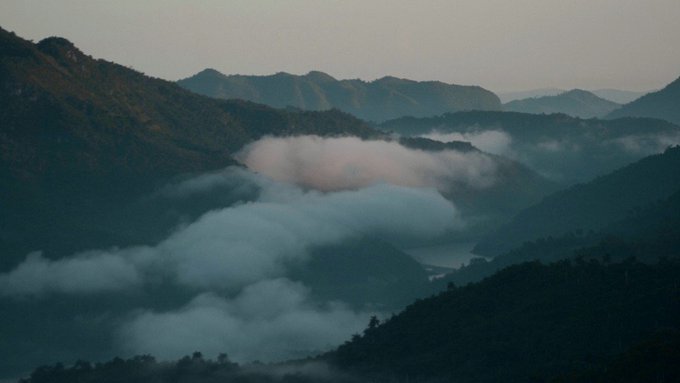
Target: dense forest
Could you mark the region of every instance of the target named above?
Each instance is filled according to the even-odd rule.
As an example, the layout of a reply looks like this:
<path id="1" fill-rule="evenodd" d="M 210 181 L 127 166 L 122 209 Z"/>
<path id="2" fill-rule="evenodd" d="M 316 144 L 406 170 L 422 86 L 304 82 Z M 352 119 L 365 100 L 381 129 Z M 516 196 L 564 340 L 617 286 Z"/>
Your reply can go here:
<path id="1" fill-rule="evenodd" d="M 79 362 L 67 367 L 61 364 L 37 368 L 23 383 L 61 382 L 310 382 L 314 381 L 343 382 L 364 381 L 385 382 L 430 382 L 449 381 L 472 382 L 519 382 L 644 381 L 673 382 L 678 376 L 677 360 L 680 308 L 680 264 L 676 258 L 649 265 L 629 259 L 619 263 L 608 263 L 604 254 L 600 260 L 578 258 L 547 265 L 536 262 L 512 266 L 481 282 L 462 287 L 449 285 L 447 290 L 409 305 L 403 312 L 383 321 L 373 318 L 366 329 L 336 350 L 317 358 L 275 365 L 235 365 L 223 356 L 217 361 L 204 360 L 200 354 L 173 362 L 157 362 L 150 356 L 94 364 Z M 635 361 L 636 368 L 631 371 L 630 361 Z"/>
<path id="2" fill-rule="evenodd" d="M 359 374 L 366 374 L 376 381 L 390 381 L 390 377 L 395 376 L 414 381 L 432 379 L 467 382 L 512 382 L 543 381 L 574 371 L 603 369 L 612 358 L 659 332 L 679 329 L 677 320 L 680 316 L 679 264 L 677 258 L 650 265 L 639 263 L 631 259 L 621 263 L 607 264 L 594 258 L 587 261 L 578 258 L 547 265 L 536 262 L 512 266 L 478 283 L 460 287 L 450 285 L 448 290 L 430 298 L 417 301 L 400 314 L 387 320 L 381 326 L 370 326 L 367 330 L 325 357 L 337 365 Z"/>

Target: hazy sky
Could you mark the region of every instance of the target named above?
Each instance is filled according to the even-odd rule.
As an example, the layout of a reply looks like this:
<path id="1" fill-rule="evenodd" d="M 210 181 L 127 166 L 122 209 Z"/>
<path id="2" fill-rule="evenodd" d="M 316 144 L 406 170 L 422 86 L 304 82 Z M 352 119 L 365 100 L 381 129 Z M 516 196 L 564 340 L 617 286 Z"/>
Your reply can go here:
<path id="1" fill-rule="evenodd" d="M 205 0 L 201 1 L 157 0 L 76 1 L 0 0 L 0 25 L 26 38 L 37 40 L 52 35 L 66 37 L 88 54 L 125 64 L 151 75 L 173 80 L 189 76 L 209 66 L 228 74 L 269 74 L 281 71 L 299 74 L 318 69 L 339 78 L 359 78 L 370 80 L 387 75 L 423 80 L 436 80 L 464 84 L 478 84 L 495 91 L 520 90 L 548 87 L 597 89 L 609 87 L 636 90 L 647 90 L 660 87 L 680 76 L 680 0 L 390 0 L 242 0 Z"/>

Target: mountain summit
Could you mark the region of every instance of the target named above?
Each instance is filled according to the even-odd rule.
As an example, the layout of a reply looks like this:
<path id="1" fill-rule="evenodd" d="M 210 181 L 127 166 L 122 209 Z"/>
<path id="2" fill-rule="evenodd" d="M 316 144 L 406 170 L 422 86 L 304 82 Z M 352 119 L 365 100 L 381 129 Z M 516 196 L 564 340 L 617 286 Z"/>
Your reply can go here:
<path id="1" fill-rule="evenodd" d="M 547 96 L 511 101 L 503 106 L 504 110 L 518 112 L 540 114 L 562 113 L 576 117 L 585 118 L 601 117 L 609 113 L 619 107 L 620 105 L 602 98 L 590 92 L 579 89 L 572 90 L 553 96 Z"/>

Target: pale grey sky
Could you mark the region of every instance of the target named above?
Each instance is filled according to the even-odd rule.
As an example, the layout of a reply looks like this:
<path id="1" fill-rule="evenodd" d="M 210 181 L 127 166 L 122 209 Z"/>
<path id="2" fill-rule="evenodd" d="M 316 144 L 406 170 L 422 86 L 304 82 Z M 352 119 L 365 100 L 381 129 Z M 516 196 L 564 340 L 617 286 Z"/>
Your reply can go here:
<path id="1" fill-rule="evenodd" d="M 38 40 L 51 35 L 66 37 L 88 54 L 130 66 L 147 74 L 171 80 L 187 77 L 207 67 L 229 74 L 269 74 L 281 71 L 299 74 L 318 69 L 339 78 L 359 78 L 370 80 L 387 75 L 423 80 L 439 80 L 452 83 L 480 85 L 495 91 L 521 90 L 547 87 L 596 89 L 601 88 L 647 90 L 661 87 L 680 76 L 680 0 L 276 0 L 198 0 L 190 1 L 168 0 L 0 0 L 0 26 L 28 39 Z"/>

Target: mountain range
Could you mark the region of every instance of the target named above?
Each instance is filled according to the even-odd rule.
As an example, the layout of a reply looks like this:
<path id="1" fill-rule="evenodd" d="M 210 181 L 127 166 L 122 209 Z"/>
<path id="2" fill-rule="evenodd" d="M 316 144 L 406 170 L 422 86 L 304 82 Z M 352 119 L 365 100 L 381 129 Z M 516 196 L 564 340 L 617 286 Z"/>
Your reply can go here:
<path id="1" fill-rule="evenodd" d="M 243 101 L 224 101 L 201 96 L 183 89 L 174 83 L 149 77 L 120 65 L 87 56 L 66 39 L 53 37 L 34 44 L 0 28 L 0 122 L 0 209 L 4 212 L 0 224 L 0 244 L 3 254 L 0 264 L 9 263 L 10 254 L 25 254 L 36 243 L 44 243 L 49 251 L 70 252 L 79 248 L 104 244 L 138 243 L 143 235 L 113 226 L 117 216 L 129 214 L 125 219 L 137 220 L 135 210 L 124 213 L 124 206 L 178 176 L 215 170 L 237 163 L 231 156 L 245 144 L 265 135 L 353 135 L 366 138 L 381 135 L 365 123 L 340 111 L 312 112 L 279 110 Z M 81 233 L 75 240 L 65 233 Z"/>
<path id="2" fill-rule="evenodd" d="M 450 112 L 465 110 L 501 110 L 501 105 L 497 95 L 478 86 L 463 86 L 434 81 L 421 82 L 393 77 L 385 77 L 369 82 L 358 80 L 338 80 L 322 72 L 314 71 L 304 75 L 294 75 L 282 72 L 268 76 L 225 75 L 213 69 L 207 69 L 188 78 L 178 81 L 179 85 L 194 92 L 208 96 L 223 99 L 242 99 L 260 103 L 279 108 L 292 107 L 308 110 L 325 110 L 335 108 L 369 121 L 383 121 L 403 116 L 430 116 Z"/>
<path id="3" fill-rule="evenodd" d="M 304 111 L 297 109 L 277 109 L 241 100 L 221 100 L 198 95 L 170 82 L 149 77 L 120 65 L 90 57 L 64 38 L 50 37 L 35 44 L 0 29 L 1 102 L 5 105 L 0 112 L 3 123 L 0 133 L 0 203 L 5 214 L 0 223 L 0 247 L 3 251 L 0 267 L 8 267 L 40 244 L 47 254 L 65 254 L 96 246 L 119 246 L 159 241 L 178 222 L 169 216 L 163 224 L 151 224 L 165 202 L 154 200 L 149 202 L 147 196 L 163 185 L 180 177 L 217 170 L 238 162 L 231 156 L 246 144 L 265 136 L 353 136 L 365 139 L 387 139 L 386 135 L 358 119 L 336 109 L 327 111 Z M 501 214 L 506 218 L 555 190 L 556 185 L 517 162 L 479 152 L 498 164 L 500 179 L 496 186 L 475 194 L 457 185 L 455 194 L 462 208 L 492 210 L 493 215 Z M 469 89 L 433 84 L 444 89 Z M 413 83 L 394 80 L 395 86 Z M 80 232 L 75 240 L 67 233 Z M 202 210 L 195 210 L 189 216 L 196 217 Z M 469 88 L 474 92 L 487 93 L 476 88 Z M 464 145 L 453 149 L 467 150 Z M 425 150 L 436 150 L 431 144 Z"/>
<path id="4" fill-rule="evenodd" d="M 338 80 L 318 71 L 306 75 L 226 76 L 210 69 L 176 83 L 150 77 L 120 65 L 88 56 L 66 39 L 52 36 L 34 44 L 0 28 L 0 359 L 0 380 L 23 374 L 40 363 L 73 362 L 37 368 L 22 382 L 38 383 L 85 382 L 436 382 L 617 381 L 632 375 L 640 381 L 676 381 L 680 280 L 680 126 L 674 123 L 680 80 L 608 114 L 613 119 L 579 118 L 565 114 L 567 99 L 576 102 L 574 114 L 588 104 L 599 117 L 609 102 L 579 90 L 531 101 L 561 109 L 563 113 L 535 114 L 501 111 L 499 98 L 482 88 L 384 77 L 376 81 Z M 485 233 L 473 251 L 484 256 L 447 275 L 433 275 L 398 246 L 477 239 Z M 191 357 L 159 362 L 147 355 L 100 363 L 118 353 L 175 351 L 195 345 L 237 354 L 240 361 L 285 356 L 304 359 L 278 363 L 233 363 L 225 353 L 210 361 L 197 350 Z"/>
<path id="5" fill-rule="evenodd" d="M 516 161 L 484 152 L 465 142 L 444 143 L 419 137 L 397 140 L 343 111 L 305 111 L 293 108 L 278 109 L 242 100 L 221 100 L 195 94 L 171 82 L 152 78 L 120 65 L 90 57 L 66 39 L 51 36 L 35 44 L 0 29 L 0 149 L 0 274 L 5 278 L 34 251 L 42 249 L 41 259 L 58 264 L 85 250 L 153 246 L 210 211 L 253 202 L 261 192 L 260 186 L 237 179 L 224 182 L 221 169 L 242 167 L 233 155 L 263 137 L 315 136 L 328 138 L 353 136 L 358 141 L 377 141 L 416 153 L 445 154 L 454 158 L 470 155 L 493 171 L 492 185 L 481 190 L 453 180 L 441 188 L 444 195 L 455 200 L 459 211 L 474 215 L 475 211 L 494 216 L 486 222 L 502 222 L 556 189 L 557 185 Z M 190 300 L 194 292 L 172 286 L 156 285 L 148 291 L 102 297 L 64 296 L 57 299 L 16 299 L 0 296 L 0 329 L 1 376 L 20 373 L 36 363 L 85 355 L 102 359 L 116 347 L 116 326 L 123 315 L 141 307 L 157 310 L 176 308 Z M 343 241 L 342 246 L 322 246 L 309 249 L 314 259 L 291 271 L 290 276 L 310 289 L 310 299 L 333 302 L 340 300 L 353 306 L 397 310 L 415 298 L 431 291 L 424 268 L 395 247 L 376 238 Z M 199 175 L 223 180 L 202 192 L 176 197 L 165 192 Z"/>

